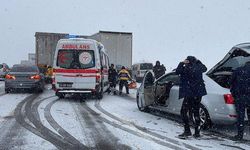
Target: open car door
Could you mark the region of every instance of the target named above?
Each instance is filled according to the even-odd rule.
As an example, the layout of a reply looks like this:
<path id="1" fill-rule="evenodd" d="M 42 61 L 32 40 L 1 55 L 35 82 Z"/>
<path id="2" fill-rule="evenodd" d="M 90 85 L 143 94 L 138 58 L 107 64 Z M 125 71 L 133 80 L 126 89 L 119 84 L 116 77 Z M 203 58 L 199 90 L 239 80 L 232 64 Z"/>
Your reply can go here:
<path id="1" fill-rule="evenodd" d="M 150 71 L 149 71 L 145 74 L 142 84 L 143 84 L 142 87 L 143 85 L 144 94 L 144 98 L 145 106 L 148 106 L 154 103 L 154 89 L 153 87 L 155 78 L 154 77 L 152 72 Z"/>

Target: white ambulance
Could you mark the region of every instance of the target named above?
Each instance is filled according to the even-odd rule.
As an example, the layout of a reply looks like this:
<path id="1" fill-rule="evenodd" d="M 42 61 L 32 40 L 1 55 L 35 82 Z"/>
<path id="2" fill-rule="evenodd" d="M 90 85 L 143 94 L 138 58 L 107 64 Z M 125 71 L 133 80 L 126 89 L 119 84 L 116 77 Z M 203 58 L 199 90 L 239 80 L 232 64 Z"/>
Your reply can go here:
<path id="1" fill-rule="evenodd" d="M 53 79 L 52 84 L 54 91 L 55 89 L 56 95 L 60 98 L 64 98 L 65 94 L 96 95 L 100 100 L 103 96 L 103 94 L 109 87 L 108 76 L 109 62 L 109 58 L 102 44 L 96 41 L 91 39 L 77 38 L 73 38 L 71 39 L 62 39 L 58 41 L 55 53 L 53 67 Z"/>

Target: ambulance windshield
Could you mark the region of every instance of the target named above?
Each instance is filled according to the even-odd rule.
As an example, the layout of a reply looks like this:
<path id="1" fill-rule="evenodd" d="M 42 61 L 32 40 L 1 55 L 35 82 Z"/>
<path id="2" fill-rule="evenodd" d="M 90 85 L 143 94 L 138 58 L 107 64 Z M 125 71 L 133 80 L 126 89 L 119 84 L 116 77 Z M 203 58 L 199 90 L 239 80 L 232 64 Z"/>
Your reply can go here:
<path id="1" fill-rule="evenodd" d="M 58 53 L 57 62 L 57 66 L 62 67 L 60 68 L 73 69 L 84 69 L 91 68 L 95 66 L 94 51 L 92 50 L 68 50 L 62 49 L 64 50 L 59 50 Z"/>

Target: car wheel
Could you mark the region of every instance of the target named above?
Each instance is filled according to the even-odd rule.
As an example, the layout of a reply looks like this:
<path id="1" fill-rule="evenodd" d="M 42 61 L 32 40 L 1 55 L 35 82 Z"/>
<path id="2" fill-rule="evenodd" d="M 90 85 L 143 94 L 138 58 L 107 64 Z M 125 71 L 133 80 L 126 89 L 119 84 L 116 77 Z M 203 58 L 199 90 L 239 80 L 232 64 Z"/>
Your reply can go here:
<path id="1" fill-rule="evenodd" d="M 147 112 L 148 111 L 148 107 L 146 105 L 146 107 L 142 105 L 141 99 L 138 93 L 136 97 L 137 105 L 137 106 L 140 111 Z"/>
<path id="2" fill-rule="evenodd" d="M 199 112 L 200 118 L 200 122 L 201 128 L 205 130 L 210 128 L 212 125 L 212 123 L 208 112 L 206 108 L 202 105 L 201 106 Z M 192 115 L 192 120 L 194 124 L 195 122 L 195 118 L 193 113 Z"/>
<path id="3" fill-rule="evenodd" d="M 42 93 L 43 92 L 43 88 L 38 88 L 34 91 L 37 93 Z"/>

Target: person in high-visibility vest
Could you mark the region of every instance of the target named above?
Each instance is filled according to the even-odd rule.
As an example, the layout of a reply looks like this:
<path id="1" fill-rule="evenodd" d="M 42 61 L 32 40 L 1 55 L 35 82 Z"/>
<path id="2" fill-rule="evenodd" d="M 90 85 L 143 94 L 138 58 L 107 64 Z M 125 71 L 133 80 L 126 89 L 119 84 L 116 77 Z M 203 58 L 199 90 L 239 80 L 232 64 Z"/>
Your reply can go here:
<path id="1" fill-rule="evenodd" d="M 45 75 L 47 82 L 51 83 L 52 81 L 53 69 L 50 65 L 49 67 L 48 65 L 47 70 L 45 74 Z"/>
<path id="2" fill-rule="evenodd" d="M 123 65 L 118 75 L 119 81 L 119 95 L 123 94 L 122 93 L 123 86 L 125 86 L 126 90 L 126 94 L 129 94 L 128 81 L 128 80 L 132 80 L 130 75 L 128 71 L 126 70 L 124 66 Z"/>

